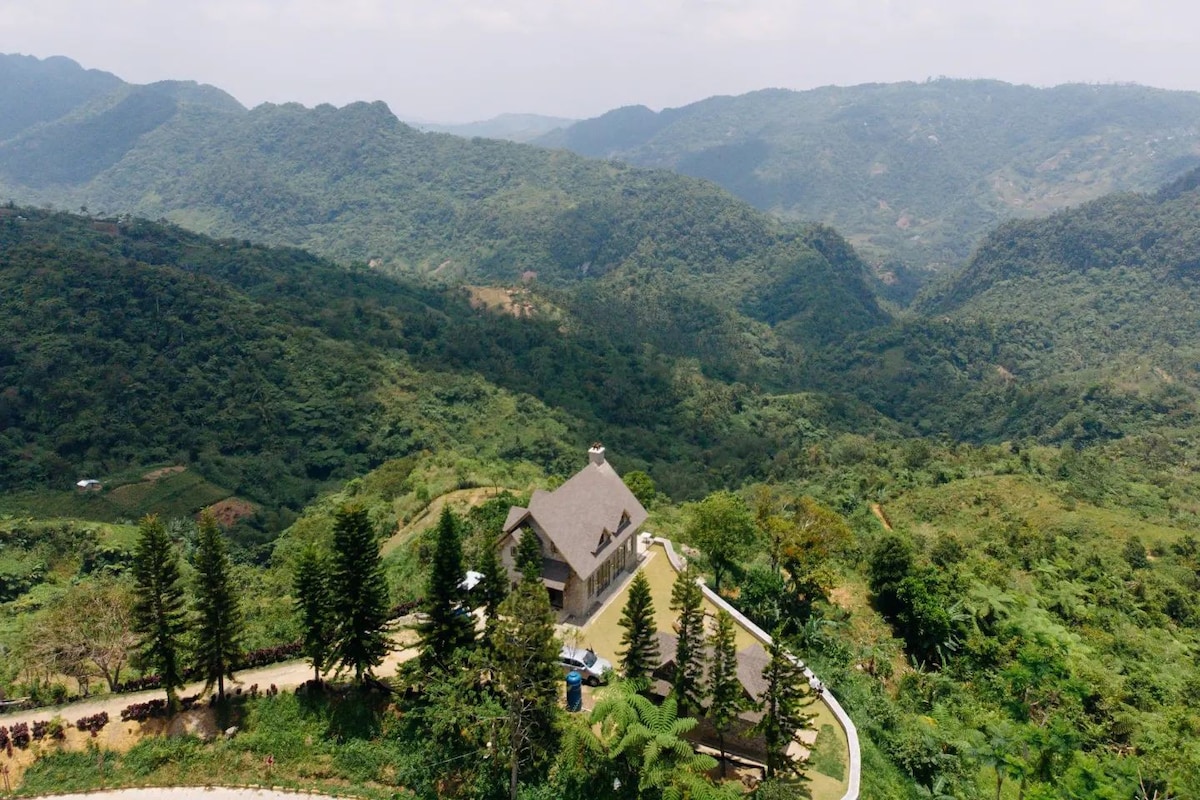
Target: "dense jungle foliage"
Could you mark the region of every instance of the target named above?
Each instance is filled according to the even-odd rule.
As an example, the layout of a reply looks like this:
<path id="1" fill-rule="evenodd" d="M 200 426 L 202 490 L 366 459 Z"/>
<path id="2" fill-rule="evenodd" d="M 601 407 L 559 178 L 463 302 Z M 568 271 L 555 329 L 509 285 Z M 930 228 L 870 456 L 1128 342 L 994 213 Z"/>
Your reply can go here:
<path id="1" fill-rule="evenodd" d="M 1200 522 L 1200 481 L 1193 467 L 1200 451 L 1150 434 L 1092 448 L 936 445 L 920 440 L 885 442 L 845 433 L 812 449 L 803 479 L 746 487 L 742 508 L 750 517 L 755 542 L 735 559 L 722 582 L 723 591 L 760 625 L 779 629 L 844 704 L 859 726 L 864 758 L 864 798 L 1103 797 L 1191 796 L 1200 764 L 1193 697 L 1197 683 L 1196 530 Z M 255 646 L 296 636 L 288 579 L 298 554 L 311 545 L 327 546 L 336 512 L 348 501 L 364 507 L 381 537 L 404 530 L 400 547 L 385 544 L 385 566 L 393 603 L 419 597 L 434 554 L 434 527 L 409 528 L 430 500 L 465 479 L 487 484 L 546 480 L 533 474 L 506 476 L 505 465 L 420 457 L 389 463 L 320 500 L 279 540 L 268 568 L 239 567 L 237 582 L 247 609 L 247 633 Z M 397 783 L 432 792 L 439 782 L 488 772 L 486 759 L 471 759 L 469 746 L 453 766 L 404 730 L 373 725 L 351 734 L 306 713 L 288 712 L 299 727 L 318 726 L 310 744 L 288 752 L 280 773 L 341 743 L 372 762 L 404 771 L 329 772 L 330 779 L 362 781 L 368 791 Z M 47 630 L 38 621 L 75 582 L 122 574 L 129 566 L 117 557 L 100 569 L 93 560 L 48 563 L 48 579 L 10 604 L 4 646 L 20 648 L 22 630 Z M 468 565 L 472 566 L 518 494 L 496 493 L 460 514 Z M 654 530 L 687 543 L 692 505 L 677 506 L 661 495 L 650 503 Z M 131 546 L 130 531 L 64 524 L 47 531 L 58 542 L 97 537 L 119 553 Z M 187 748 L 180 763 L 225 764 L 232 770 L 254 770 L 222 754 L 228 745 L 196 745 Z M 194 547 L 194 527 L 182 522 L 170 526 L 185 555 Z M 28 527 L 17 527 L 5 541 L 27 549 L 36 537 Z M 18 683 L 32 675 L 14 669 L 4 678 Z M 487 796 L 486 785 L 476 785 L 461 796 Z"/>
<path id="2" fill-rule="evenodd" d="M 699 562 L 748 616 L 785 637 L 843 702 L 861 729 L 865 798 L 1168 798 L 1200 794 L 1199 586 L 1200 442 L 1196 275 L 1200 171 L 1149 195 L 1116 194 L 1042 220 L 1004 223 L 990 234 L 962 272 L 929 286 L 908 314 L 891 321 L 867 291 L 864 262 L 832 228 L 778 224 L 703 182 L 509 144 L 416 133 L 378 105 L 242 109 L 219 91 L 182 82 L 133 88 L 93 74 L 14 126 L 0 146 L 0 179 L 15 196 L 150 213 L 239 238 L 212 239 L 160 221 L 9 206 L 0 209 L 0 691 L 58 698 L 74 689 L 40 646 L 87 596 L 119 597 L 129 572 L 135 517 L 159 510 L 189 575 L 196 548 L 195 511 L 240 500 L 258 512 L 229 527 L 249 647 L 276 647 L 298 637 L 291 572 L 305 547 L 327 545 L 337 512 L 349 501 L 362 507 L 381 543 L 390 602 L 420 598 L 435 546 L 425 520 L 438 502 L 459 504 L 469 565 L 487 546 L 510 506 L 576 472 L 587 443 L 602 438 L 622 474 L 637 470 L 654 531 L 700 548 Z M 389 724 L 340 725 L 323 709 L 265 700 L 246 717 L 261 727 L 237 744 L 155 740 L 108 764 L 114 781 L 237 768 L 282 744 L 281 770 L 320 759 L 331 782 L 486 795 L 486 754 L 447 767 L 435 744 Z M 1056 96 L 1068 110 L 1108 97 L 1098 118 L 1178 120 L 1134 87 L 1063 87 Z M 58 61 L 23 63 L 4 89 L 26 103 L 49 65 L 70 85 L 82 72 Z M 49 759 L 28 785 L 68 775 L 93 774 L 87 755 Z M 695 523 L 711 501 L 745 537 L 727 542 Z M 1014 86 L 936 82 L 912 91 L 987 90 L 996 109 Z M 906 147 L 967 147 L 942 129 L 917 127 Z M 1046 159 L 1021 133 L 1021 116 L 991 134 Z M 244 238 L 309 244 L 346 264 Z M 1058 168 L 1031 161 L 1015 173 L 1034 181 Z M 880 120 L 849 106 L 844 125 Z M 72 488 L 84 476 L 102 480 L 98 492 Z M 1144 178 L 1125 162 L 1110 180 Z M 1073 137 L 1093 128 L 1058 120 Z"/>
<path id="3" fill-rule="evenodd" d="M 980 440 L 1031 437 L 1080 446 L 1146 430 L 1195 427 L 1200 386 L 1200 346 L 1195 338 L 1200 309 L 1200 206 L 1199 171 L 1193 171 L 1154 194 L 1116 194 L 1040 220 L 1006 223 L 990 234 L 961 273 L 929 287 L 915 305 L 915 312 L 895 325 L 851 339 L 816 369 L 825 371 L 816 381 L 823 386 L 838 385 L 892 418 L 911 423 L 922 433 Z"/>
<path id="4" fill-rule="evenodd" d="M 1044 89 L 999 82 L 939 79 L 920 83 L 876 84 L 797 91 L 770 89 L 732 97 L 716 97 L 656 113 L 642 106 L 618 109 L 544 136 L 537 142 L 600 158 L 613 158 L 646 167 L 664 167 L 711 180 L 765 211 L 831 224 L 877 261 L 889 282 L 879 286 L 899 301 L 908 300 L 926 268 L 957 268 L 989 229 L 1004 219 L 1042 214 L 1120 190 L 1149 190 L 1198 163 L 1195 146 L 1200 130 L 1200 95 L 1128 85 L 1067 85 Z M 887 266 L 901 261 L 918 270 L 913 275 Z"/>
<path id="5" fill-rule="evenodd" d="M 214 484 L 268 508 L 262 527 L 277 531 L 287 522 L 279 510 L 297 511 L 321 485 L 362 473 L 389 458 L 425 451 L 464 450 L 562 472 L 563 454 L 600 435 L 680 497 L 702 493 L 718 484 L 783 471 L 826 426 L 844 429 L 863 420 L 823 398 L 800 395 L 763 396 L 742 383 L 724 383 L 703 373 L 786 382 L 785 361 L 771 353 L 751 359 L 715 347 L 682 361 L 630 335 L 605 337 L 609 326 L 582 315 L 599 302 L 594 294 L 579 301 L 580 317 L 549 313 L 523 317 L 473 308 L 464 292 L 419 286 L 362 269 L 348 270 L 298 251 L 207 238 L 167 226 L 136 220 L 101 219 L 12 207 L 0 209 L 0 300 L 7 323 L 0 336 L 3 487 L 65 490 L 83 476 L 107 479 L 139 465 L 176 463 L 190 466 Z M 119 508 L 99 496 L 88 514 L 106 506 L 109 520 L 129 519 L 154 508 Z"/>

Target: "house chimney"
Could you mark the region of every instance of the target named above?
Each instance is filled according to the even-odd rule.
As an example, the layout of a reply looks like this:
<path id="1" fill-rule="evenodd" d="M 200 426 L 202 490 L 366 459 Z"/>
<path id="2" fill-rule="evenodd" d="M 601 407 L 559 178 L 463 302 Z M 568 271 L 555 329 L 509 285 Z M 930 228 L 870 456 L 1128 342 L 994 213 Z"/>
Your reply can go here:
<path id="1" fill-rule="evenodd" d="M 588 452 L 590 463 L 599 466 L 605 464 L 605 449 L 601 443 L 597 442 L 589 449 Z"/>

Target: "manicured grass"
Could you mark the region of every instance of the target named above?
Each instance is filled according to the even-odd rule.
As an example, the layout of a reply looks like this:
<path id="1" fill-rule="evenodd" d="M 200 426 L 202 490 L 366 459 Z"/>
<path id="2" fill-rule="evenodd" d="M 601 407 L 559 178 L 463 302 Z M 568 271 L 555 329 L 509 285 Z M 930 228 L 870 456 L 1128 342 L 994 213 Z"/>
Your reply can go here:
<path id="1" fill-rule="evenodd" d="M 809 763 L 813 771 L 840 781 L 845 780 L 847 755 L 844 744 L 843 737 L 839 736 L 834 726 L 829 724 L 822 724 L 819 729 L 818 736 L 813 748 Z"/>
<path id="2" fill-rule="evenodd" d="M 628 596 L 628 579 L 625 584 L 581 630 L 578 644 L 592 647 L 601 655 L 616 663 L 622 629 L 619 624 L 620 616 Z M 677 615 L 670 610 L 671 590 L 677 574 L 661 545 L 655 544 L 650 547 L 640 568 L 650 584 L 656 622 L 660 631 L 671 632 Z M 824 747 L 832 755 L 826 757 L 829 763 L 838 758 L 845 760 L 848 747 L 845 736 L 828 706 L 818 699 L 806 711 L 815 715 L 810 725 L 817 731 L 829 730 L 838 741 Z M 845 775 L 834 776 L 814 768 L 809 768 L 810 788 L 814 800 L 835 800 L 844 794 L 846 784 Z M 759 641 L 740 625 L 735 625 L 736 643 L 739 650 L 755 645 Z M 706 598 L 704 604 L 706 614 L 715 616 L 718 608 Z"/>

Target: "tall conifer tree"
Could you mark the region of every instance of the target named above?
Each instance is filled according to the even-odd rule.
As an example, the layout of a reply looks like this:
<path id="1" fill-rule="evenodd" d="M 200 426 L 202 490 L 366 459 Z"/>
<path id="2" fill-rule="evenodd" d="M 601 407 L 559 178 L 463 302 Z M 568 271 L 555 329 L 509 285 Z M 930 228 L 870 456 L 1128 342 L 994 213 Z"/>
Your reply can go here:
<path id="1" fill-rule="evenodd" d="M 329 584 L 329 561 L 316 547 L 311 545 L 302 551 L 296 565 L 293 588 L 295 596 L 295 607 L 301 617 L 303 652 L 314 668 L 314 681 L 320 682 L 322 672 L 331 665 L 333 630 L 332 599 Z"/>
<path id="2" fill-rule="evenodd" d="M 449 667 L 454 661 L 456 651 L 471 644 L 474 634 L 474 618 L 462 608 L 463 592 L 460 586 L 464 576 L 463 557 L 458 522 L 449 507 L 443 507 L 436 534 L 435 549 L 427 586 L 424 609 L 427 619 L 421 628 L 423 665 L 428 669 Z"/>
<path id="3" fill-rule="evenodd" d="M 813 703 L 804 671 L 785 651 L 780 641 L 780 633 L 777 629 L 768 650 L 770 658 L 762 673 L 767 685 L 761 697 L 763 716 L 755 729 L 764 737 L 766 748 L 766 778 L 770 779 L 785 773 L 792 773 L 803 779 L 804 775 L 799 763 L 788 757 L 787 751 L 796 734 L 814 716 L 802 710 Z"/>
<path id="4" fill-rule="evenodd" d="M 478 570 L 482 576 L 478 590 L 487 621 L 488 637 L 490 642 L 492 630 L 497 620 L 499 607 L 508 596 L 508 578 L 500 562 L 493 536 L 489 532 L 479 557 Z"/>
<path id="5" fill-rule="evenodd" d="M 649 583 L 643 572 L 639 571 L 631 582 L 629 594 L 619 622 L 624 631 L 621 638 L 621 644 L 624 649 L 619 653 L 622 675 L 628 679 L 640 680 L 646 678 L 659 662 L 660 653 L 656 636 L 657 628 Z"/>
<path id="6" fill-rule="evenodd" d="M 239 640 L 242 632 L 242 616 L 232 580 L 231 567 L 224 537 L 212 512 L 205 511 L 199 520 L 195 568 L 196 664 L 205 679 L 207 689 L 216 683 L 219 697 L 224 697 L 224 681 L 226 677 L 232 679 L 235 662 L 240 652 Z"/>
<path id="7" fill-rule="evenodd" d="M 740 712 L 750 706 L 737 675 L 737 660 L 735 631 L 732 617 L 726 611 L 718 611 L 716 628 L 711 641 L 712 658 L 708 678 L 708 688 L 710 702 L 707 716 L 717 734 L 721 760 L 722 777 L 725 777 L 726 761 L 725 736 Z"/>
<path id="8" fill-rule="evenodd" d="M 542 583 L 543 558 L 541 544 L 539 538 L 532 531 L 524 530 L 518 543 L 515 556 L 516 568 L 521 573 L 523 581 Z"/>
<path id="9" fill-rule="evenodd" d="M 554 633 L 554 617 L 547 594 L 539 582 L 522 581 L 501 605 L 495 638 L 497 683 L 507 712 L 504 724 L 508 751 L 510 800 L 516 800 L 520 773 L 545 768 L 557 745 L 558 727 L 555 722 L 558 706 L 558 686 L 562 676 L 557 661 L 560 647 Z"/>
<path id="10" fill-rule="evenodd" d="M 390 648 L 384 629 L 388 618 L 387 588 L 376 536 L 365 509 L 355 506 L 347 506 L 336 512 L 334 526 L 334 545 L 330 585 L 334 627 L 332 654 L 338 665 L 354 668 L 356 682 L 361 683 L 365 674 L 381 662 Z"/>
<path id="11" fill-rule="evenodd" d="M 148 515 L 141 522 L 133 563 L 136 597 L 133 613 L 135 631 L 138 635 L 143 661 L 158 673 L 167 695 L 168 707 L 173 711 L 178 709 L 179 703 L 176 690 L 184 685 L 180 657 L 180 641 L 187 628 L 185 601 L 178 558 L 164 525 L 156 516 Z"/>
<path id="12" fill-rule="evenodd" d="M 670 608 L 678 613 L 677 629 L 678 633 L 675 662 L 675 671 L 672 682 L 674 693 L 677 699 L 680 716 L 688 716 L 700 710 L 704 699 L 705 643 L 703 596 L 694 571 L 689 567 L 677 574 L 672 590 L 672 598 Z"/>

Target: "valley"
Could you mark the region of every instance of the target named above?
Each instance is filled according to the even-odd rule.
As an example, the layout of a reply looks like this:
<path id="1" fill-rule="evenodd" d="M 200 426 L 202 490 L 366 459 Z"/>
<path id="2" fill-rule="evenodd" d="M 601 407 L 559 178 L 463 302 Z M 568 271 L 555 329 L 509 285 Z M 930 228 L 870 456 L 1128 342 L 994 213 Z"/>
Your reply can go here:
<path id="1" fill-rule="evenodd" d="M 455 636 L 464 571 L 488 570 L 510 514 L 574 476 L 599 441 L 648 517 L 641 529 L 676 543 L 709 587 L 818 674 L 858 727 L 862 798 L 1185 797 L 1199 793 L 1200 582 L 1200 184 L 1197 95 L 1129 86 L 1020 87 L 992 81 L 938 81 L 719 97 L 661 113 L 630 107 L 544 133 L 531 144 L 417 131 L 380 103 L 243 105 L 218 88 L 182 81 L 138 85 L 61 60 L 0 56 L 0 132 L 0 419 L 0 695 L 45 705 L 88 690 L 109 698 L 98 664 L 68 647 L 78 606 L 102 591 L 110 608 L 134 608 L 147 531 L 160 523 L 187 597 L 183 658 L 201 670 L 203 543 L 214 513 L 243 654 L 304 645 L 285 693 L 213 702 L 213 715 L 243 731 L 228 741 L 150 734 L 117 750 L 39 741 L 20 750 L 24 794 L 142 783 L 165 785 L 216 775 L 352 796 L 508 797 L 512 773 L 523 796 L 738 797 L 746 787 L 721 780 L 715 761 L 668 758 L 661 770 L 622 749 L 638 706 L 618 684 L 601 697 L 617 718 L 561 711 L 561 672 L 536 658 L 509 673 L 496 629 L 542 656 L 559 649 L 536 625 L 552 612 L 540 578 L 496 573 L 509 599 L 471 602 L 487 627 L 430 661 L 437 635 Z M 323 604 L 371 595 L 370 617 L 422 614 L 421 660 L 367 664 L 328 655 L 324 684 L 303 688 L 322 640 L 337 641 L 351 622 L 313 628 L 300 579 L 307 563 L 332 576 L 350 517 L 361 530 L 366 576 Z M 818 737 L 798 775 L 755 773 L 759 797 L 842 798 L 847 754 Z M 683 613 L 659 575 L 655 629 L 679 631 Z M 159 675 L 153 655 L 130 644 L 124 677 Z M 698 703 L 665 727 L 699 716 L 708 732 L 718 712 Z M 608 658 L 627 645 L 609 618 Z M 547 121 L 513 118 L 514 138 Z"/>

